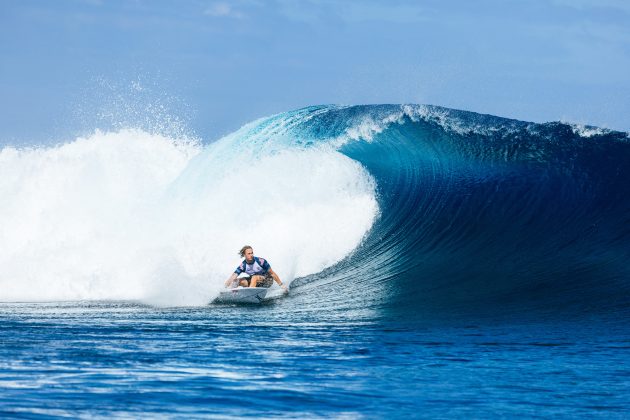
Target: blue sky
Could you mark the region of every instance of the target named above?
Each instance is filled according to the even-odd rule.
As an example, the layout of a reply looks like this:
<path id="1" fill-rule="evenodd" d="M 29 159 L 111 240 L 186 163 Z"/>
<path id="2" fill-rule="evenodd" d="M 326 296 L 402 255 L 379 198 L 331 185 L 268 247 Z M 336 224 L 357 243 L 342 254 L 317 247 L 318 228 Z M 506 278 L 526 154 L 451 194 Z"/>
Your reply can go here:
<path id="1" fill-rule="evenodd" d="M 561 120 L 630 131 L 630 2 L 623 0 L 581 0 L 377 1 L 289 0 L 179 1 L 62 1 L 0 1 L 0 144 L 58 142 L 100 127 L 145 124 L 172 124 L 173 120 L 208 142 L 258 117 L 314 104 L 425 103 L 538 122 Z"/>

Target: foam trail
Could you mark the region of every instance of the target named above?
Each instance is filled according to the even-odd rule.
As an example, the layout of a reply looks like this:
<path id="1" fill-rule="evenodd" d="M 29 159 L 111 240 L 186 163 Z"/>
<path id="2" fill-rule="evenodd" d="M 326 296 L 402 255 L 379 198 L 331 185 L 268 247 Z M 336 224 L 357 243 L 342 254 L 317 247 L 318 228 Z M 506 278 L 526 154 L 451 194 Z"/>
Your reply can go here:
<path id="1" fill-rule="evenodd" d="M 287 148 L 270 153 L 244 154 L 233 144 L 238 140 L 234 136 L 205 147 L 186 139 L 174 139 L 137 130 L 123 130 L 109 133 L 99 132 L 60 146 L 19 150 L 8 147 L 0 152 L 0 194 L 4 198 L 0 213 L 0 301 L 35 301 L 111 299 L 137 300 L 167 305 L 193 305 L 206 303 L 216 295 L 224 280 L 239 260 L 235 253 L 244 243 L 252 244 L 258 254 L 267 257 L 284 280 L 317 272 L 341 259 L 354 249 L 371 226 L 377 212 L 373 180 L 359 164 L 339 153 Z"/>

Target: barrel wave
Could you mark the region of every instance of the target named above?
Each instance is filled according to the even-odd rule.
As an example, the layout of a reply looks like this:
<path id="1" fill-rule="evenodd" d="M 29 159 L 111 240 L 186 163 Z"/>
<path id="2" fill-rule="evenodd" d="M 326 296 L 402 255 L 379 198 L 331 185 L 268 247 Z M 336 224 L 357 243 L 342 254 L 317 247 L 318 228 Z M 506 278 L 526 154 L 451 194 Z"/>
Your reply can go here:
<path id="1" fill-rule="evenodd" d="M 630 299 L 630 141 L 626 133 L 560 123 L 537 124 L 431 106 L 407 105 L 317 106 L 263 118 L 207 146 L 130 131 L 102 133 L 55 148 L 24 150 L 5 148 L 0 156 L 4 174 L 2 194 L 13 199 L 3 216 L 3 300 L 98 299 L 137 299 L 168 304 L 199 304 L 213 299 L 234 264 L 234 252 L 245 242 L 252 242 L 258 253 L 267 256 L 291 285 L 294 310 L 372 310 L 404 317 L 423 313 L 522 309 L 619 311 L 627 307 Z M 87 174 L 91 177 L 70 187 L 62 181 Z M 42 169 L 48 172 L 57 181 L 43 187 Z M 120 176 L 129 177 L 121 188 Z"/>
<path id="2" fill-rule="evenodd" d="M 349 296 L 357 285 L 365 291 L 359 300 L 363 306 L 366 301 L 403 317 L 413 314 L 468 312 L 545 310 L 616 311 L 626 309 L 630 295 L 630 273 L 627 262 L 630 255 L 630 143 L 625 133 L 559 123 L 536 124 L 430 106 L 362 106 L 356 107 L 311 110 L 309 118 L 299 132 L 305 138 L 329 138 L 346 155 L 362 163 L 376 180 L 381 214 L 368 236 L 352 256 L 321 274 L 302 280 L 306 285 L 316 277 L 344 288 Z"/>

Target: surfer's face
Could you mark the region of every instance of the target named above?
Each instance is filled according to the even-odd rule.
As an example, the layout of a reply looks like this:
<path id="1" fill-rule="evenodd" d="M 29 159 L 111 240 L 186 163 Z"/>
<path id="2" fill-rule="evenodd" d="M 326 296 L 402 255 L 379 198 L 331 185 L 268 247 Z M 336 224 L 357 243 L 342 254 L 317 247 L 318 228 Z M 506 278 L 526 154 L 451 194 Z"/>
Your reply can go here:
<path id="1" fill-rule="evenodd" d="M 245 251 L 245 259 L 249 262 L 251 262 L 253 259 L 254 254 L 253 249 L 249 248 Z"/>

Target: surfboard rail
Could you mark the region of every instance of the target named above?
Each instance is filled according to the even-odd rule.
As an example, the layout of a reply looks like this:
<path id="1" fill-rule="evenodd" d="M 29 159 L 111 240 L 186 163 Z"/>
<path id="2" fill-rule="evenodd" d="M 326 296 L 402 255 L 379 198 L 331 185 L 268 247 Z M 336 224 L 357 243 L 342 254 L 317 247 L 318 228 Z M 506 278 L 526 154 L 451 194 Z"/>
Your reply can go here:
<path id="1" fill-rule="evenodd" d="M 224 303 L 260 303 L 265 300 L 265 298 L 270 288 L 258 287 L 253 288 L 247 287 L 238 287 L 221 291 L 219 295 L 215 300 L 215 302 Z"/>

